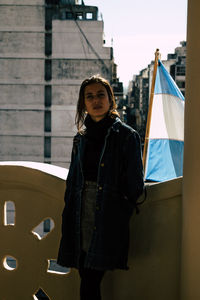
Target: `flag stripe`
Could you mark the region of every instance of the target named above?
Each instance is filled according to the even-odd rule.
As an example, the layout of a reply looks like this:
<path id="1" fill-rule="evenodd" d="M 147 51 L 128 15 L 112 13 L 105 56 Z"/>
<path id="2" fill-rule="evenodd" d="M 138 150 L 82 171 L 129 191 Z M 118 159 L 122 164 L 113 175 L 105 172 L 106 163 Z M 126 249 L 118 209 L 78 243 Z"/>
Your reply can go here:
<path id="1" fill-rule="evenodd" d="M 183 141 L 184 139 L 184 101 L 174 96 L 165 94 L 161 94 L 157 95 L 154 95 L 152 110 L 151 124 L 150 129 L 149 138 L 152 139 L 165 139 L 165 138 Z"/>
<path id="2" fill-rule="evenodd" d="M 159 181 L 157 182 L 169 180 L 177 177 L 182 176 L 183 170 L 183 159 L 184 141 L 177 141 L 165 139 L 161 140 L 162 139 L 156 140 L 150 140 L 148 149 L 147 158 L 146 172 L 145 176 L 146 180 Z"/>
<path id="3" fill-rule="evenodd" d="M 180 98 L 180 99 L 184 100 L 184 96 L 183 96 L 175 82 L 164 66 L 159 59 L 158 63 L 159 63 L 157 70 L 156 79 L 155 85 L 154 94 L 170 94 Z"/>

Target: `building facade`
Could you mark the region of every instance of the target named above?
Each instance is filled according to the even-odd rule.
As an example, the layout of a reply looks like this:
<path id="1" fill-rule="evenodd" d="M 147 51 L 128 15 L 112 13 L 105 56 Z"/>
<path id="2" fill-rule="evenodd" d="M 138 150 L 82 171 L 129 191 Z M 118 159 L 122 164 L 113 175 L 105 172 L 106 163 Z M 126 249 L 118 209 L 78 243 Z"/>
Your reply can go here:
<path id="1" fill-rule="evenodd" d="M 0 116 L 1 123 L 0 130 L 0 139 L 1 143 L 0 156 L 0 161 L 13 160 L 35 161 L 49 163 L 64 167 L 69 167 L 72 140 L 76 130 L 74 123 L 75 113 L 80 83 L 87 77 L 98 73 L 113 83 L 117 83 L 116 68 L 113 57 L 113 48 L 104 46 L 103 35 L 103 21 L 98 19 L 98 8 L 94 6 L 86 6 L 83 1 L 65 0 L 2 0 L 0 4 Z"/>
<path id="2" fill-rule="evenodd" d="M 184 96 L 185 96 L 185 92 L 186 70 L 186 42 L 184 41 L 180 42 L 181 46 L 177 47 L 174 54 L 169 54 L 168 56 L 168 60 L 173 59 L 175 60 L 174 65 L 173 63 L 170 67 L 170 73 L 173 78 Z"/>

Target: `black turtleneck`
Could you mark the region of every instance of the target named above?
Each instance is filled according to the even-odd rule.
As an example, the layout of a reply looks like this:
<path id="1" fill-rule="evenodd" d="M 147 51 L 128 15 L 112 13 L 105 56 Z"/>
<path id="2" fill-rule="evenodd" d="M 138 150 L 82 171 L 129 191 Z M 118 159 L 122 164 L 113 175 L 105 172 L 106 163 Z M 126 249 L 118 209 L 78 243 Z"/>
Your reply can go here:
<path id="1" fill-rule="evenodd" d="M 88 114 L 85 120 L 86 132 L 85 136 L 86 138 L 86 144 L 83 162 L 83 171 L 85 180 L 93 181 L 97 181 L 98 168 L 99 164 L 100 156 L 104 145 L 105 137 L 107 133 L 109 128 L 111 127 L 115 120 L 116 119 L 112 118 L 108 115 L 104 118 L 101 120 L 97 122 L 93 121 L 91 117 Z"/>

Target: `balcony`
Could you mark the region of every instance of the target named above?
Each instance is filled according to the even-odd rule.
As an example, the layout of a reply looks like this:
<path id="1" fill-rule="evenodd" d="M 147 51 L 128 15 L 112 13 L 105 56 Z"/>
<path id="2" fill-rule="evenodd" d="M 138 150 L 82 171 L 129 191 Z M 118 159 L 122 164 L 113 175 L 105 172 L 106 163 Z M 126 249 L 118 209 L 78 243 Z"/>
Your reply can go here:
<path id="1" fill-rule="evenodd" d="M 55 262 L 57 255 L 60 237 L 61 225 L 61 215 L 64 203 L 63 199 L 65 187 L 66 169 L 44 164 L 37 163 L 33 164 L 21 163 L 0 164 L 0 237 L 1 241 L 0 254 L 1 259 L 0 270 L 0 280 L 1 284 L 0 299 L 5 300 L 19 300 L 38 299 L 38 291 L 42 291 L 46 297 L 41 299 L 61 300 L 65 299 L 74 300 L 79 300 L 79 276 L 76 270 L 65 270 L 57 268 Z M 130 271 L 119 271 L 107 272 L 102 284 L 102 290 L 103 300 L 128 300 L 132 299 L 145 300 L 157 299 L 168 300 L 177 300 L 179 296 L 181 223 L 182 177 L 174 180 L 157 184 L 147 185 L 147 191 L 146 200 L 140 208 L 140 213 L 132 216 L 131 223 L 131 235 L 129 261 Z M 48 230 L 41 230 L 48 219 L 51 224 Z"/>

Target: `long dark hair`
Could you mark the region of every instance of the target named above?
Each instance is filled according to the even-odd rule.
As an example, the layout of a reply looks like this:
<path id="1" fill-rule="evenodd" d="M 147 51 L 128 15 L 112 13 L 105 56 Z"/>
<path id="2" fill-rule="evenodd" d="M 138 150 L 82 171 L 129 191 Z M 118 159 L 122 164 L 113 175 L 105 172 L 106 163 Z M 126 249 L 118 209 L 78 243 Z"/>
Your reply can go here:
<path id="1" fill-rule="evenodd" d="M 76 112 L 75 123 L 79 132 L 81 131 L 82 126 L 83 126 L 86 115 L 85 108 L 85 100 L 84 95 L 85 87 L 91 84 L 95 83 L 99 83 L 103 85 L 106 89 L 108 94 L 110 105 L 110 107 L 109 114 L 114 117 L 119 116 L 119 114 L 116 109 L 116 104 L 113 91 L 111 86 L 108 81 L 104 78 L 98 75 L 93 75 L 93 76 L 84 80 L 81 85 L 79 92 L 79 96 L 77 104 L 77 108 Z"/>

